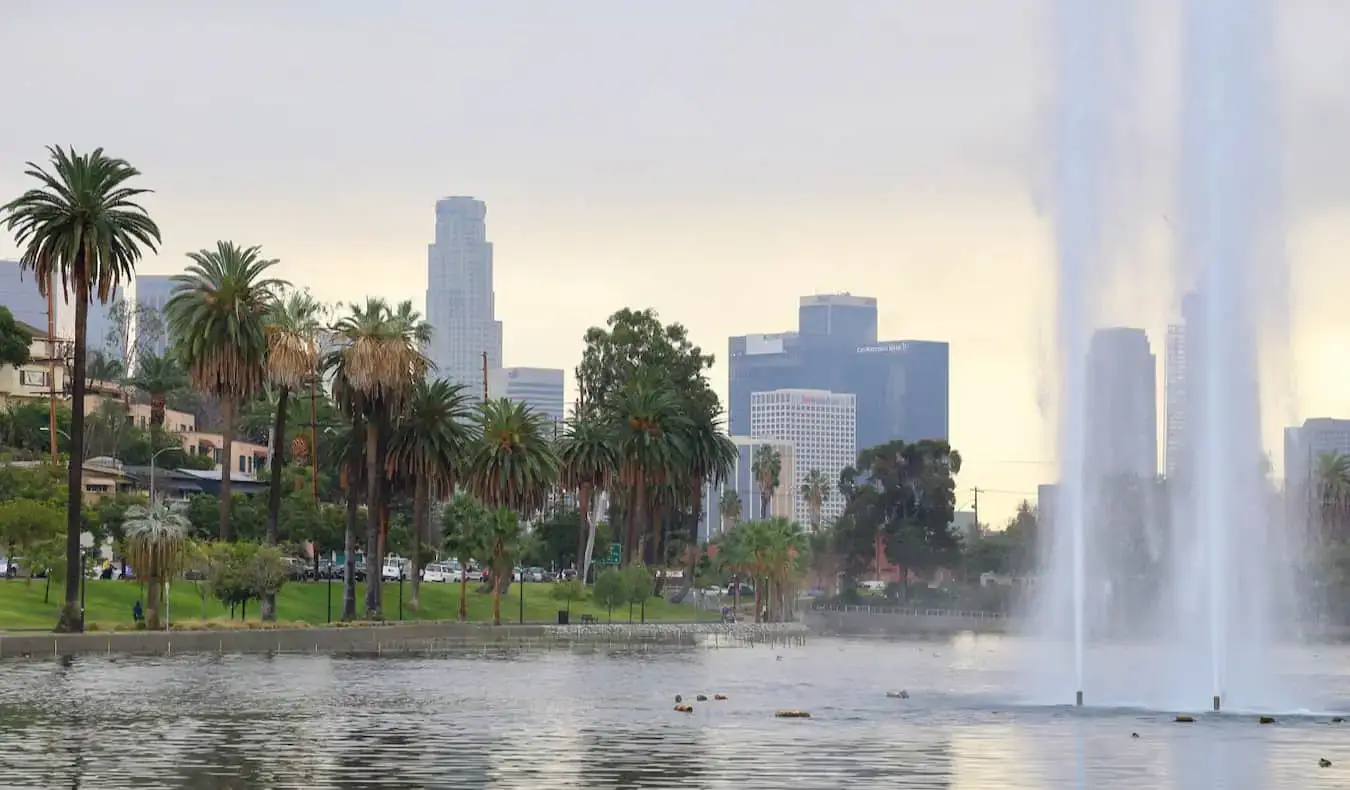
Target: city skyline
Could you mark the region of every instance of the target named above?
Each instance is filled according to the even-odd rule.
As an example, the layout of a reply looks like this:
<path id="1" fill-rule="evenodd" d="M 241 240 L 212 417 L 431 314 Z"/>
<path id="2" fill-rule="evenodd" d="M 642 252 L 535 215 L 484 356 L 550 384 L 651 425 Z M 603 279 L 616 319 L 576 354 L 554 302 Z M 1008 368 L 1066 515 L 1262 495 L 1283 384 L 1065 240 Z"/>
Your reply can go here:
<path id="1" fill-rule="evenodd" d="M 819 36 L 822 4 L 788 0 L 664 8 L 602 1 L 571 11 L 571 37 L 556 36 L 562 10 L 526 0 L 512 12 L 490 5 L 409 3 L 373 12 L 345 0 L 315 8 L 244 2 L 212 9 L 132 2 L 82 9 L 83 24 L 72 28 L 56 7 L 20 3 L 0 33 L 0 49 L 17 62 L 44 63 L 7 91 L 26 121 L 0 128 L 0 196 L 24 189 L 23 161 L 44 159 L 44 145 L 102 146 L 143 170 L 147 206 L 165 233 L 162 250 L 138 267 L 146 275 L 181 272 L 188 252 L 231 238 L 281 260 L 275 272 L 327 301 L 424 299 L 430 205 L 447 193 L 473 194 L 492 207 L 496 305 L 508 363 L 573 370 L 585 330 L 624 306 L 652 307 L 718 358 L 710 381 L 727 401 L 727 337 L 794 325 L 797 297 L 808 292 L 853 292 L 880 300 L 878 336 L 940 338 L 952 346 L 950 440 L 964 455 L 962 507 L 971 485 L 1015 493 L 980 495 L 982 515 L 999 524 L 1055 472 L 1053 250 L 1048 225 L 1052 148 L 1043 111 L 1053 72 L 1044 39 L 1050 5 L 1043 2 L 860 0 L 829 19 L 831 36 Z M 1279 11 L 1288 256 L 1293 269 L 1292 355 L 1265 410 L 1265 443 L 1280 466 L 1282 429 L 1308 416 L 1350 412 L 1350 381 L 1340 374 L 1347 324 L 1340 296 L 1350 284 L 1338 251 L 1350 245 L 1350 160 L 1341 153 L 1350 125 L 1341 89 L 1345 55 L 1335 33 L 1350 27 L 1350 6 L 1318 0 L 1292 0 Z M 1143 91 L 1136 118 L 1138 243 L 1119 250 L 1141 273 L 1113 286 L 1103 319 L 1145 329 L 1157 347 L 1179 311 L 1167 281 L 1177 92 L 1175 4 L 1140 0 L 1138 72 Z M 42 46 L 56 37 L 90 51 L 114 35 L 138 79 L 127 80 L 80 59 L 51 61 Z M 257 57 L 227 66 L 197 56 L 248 39 Z M 0 235 L 0 258 L 15 258 L 13 239 Z M 191 111 L 166 106 L 164 96 L 182 97 Z M 212 117 L 201 108 L 225 105 L 238 111 Z M 370 48 L 373 36 L 399 45 Z M 88 86 L 78 100 L 65 88 Z"/>

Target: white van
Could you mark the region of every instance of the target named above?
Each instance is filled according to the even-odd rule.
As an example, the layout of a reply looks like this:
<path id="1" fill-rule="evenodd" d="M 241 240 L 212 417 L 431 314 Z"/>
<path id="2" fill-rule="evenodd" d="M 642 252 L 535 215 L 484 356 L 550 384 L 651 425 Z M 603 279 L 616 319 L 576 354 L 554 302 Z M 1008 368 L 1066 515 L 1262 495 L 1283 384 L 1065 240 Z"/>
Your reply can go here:
<path id="1" fill-rule="evenodd" d="M 430 583 L 443 583 L 451 581 L 458 577 L 453 573 L 449 567 L 443 564 L 430 564 L 423 570 L 422 581 Z"/>

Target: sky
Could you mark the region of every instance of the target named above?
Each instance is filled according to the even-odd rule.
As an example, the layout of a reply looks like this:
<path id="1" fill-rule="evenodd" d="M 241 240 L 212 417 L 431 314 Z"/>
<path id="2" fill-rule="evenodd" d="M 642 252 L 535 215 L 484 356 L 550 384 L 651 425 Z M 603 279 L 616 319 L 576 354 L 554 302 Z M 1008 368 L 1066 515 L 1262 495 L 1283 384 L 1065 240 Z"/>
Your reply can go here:
<path id="1" fill-rule="evenodd" d="M 181 271 L 186 253 L 225 239 L 262 246 L 284 277 L 327 300 L 424 298 L 426 255 L 437 197 L 469 194 L 487 201 L 506 364 L 574 368 L 585 330 L 623 306 L 652 307 L 719 357 L 711 381 L 725 396 L 728 335 L 793 329 L 800 294 L 843 291 L 878 297 L 882 339 L 933 339 L 951 342 L 951 441 L 965 459 L 957 505 L 967 508 L 978 485 L 982 521 L 998 523 L 1055 473 L 1055 292 L 1050 183 L 1055 75 L 1051 0 L 383 0 L 236 0 L 231 2 L 5 0 L 0 5 L 0 44 L 5 120 L 0 126 L 0 198 L 25 189 L 21 166 L 53 143 L 103 148 L 136 164 L 155 193 L 146 203 L 164 232 L 163 248 L 139 266 L 147 274 Z M 1350 68 L 1350 4 L 1340 0 L 1280 0 L 1276 31 L 1285 249 L 1292 280 L 1288 364 L 1266 400 L 1266 439 L 1279 465 L 1279 426 L 1311 416 L 1350 416 L 1344 249 L 1350 249 L 1350 104 L 1343 99 Z M 1143 221 L 1126 248 L 1139 269 L 1116 288 L 1103 320 L 1147 328 L 1161 370 L 1165 326 L 1176 314 L 1167 229 L 1177 132 L 1177 0 L 1120 0 L 1132 4 L 1129 67 L 1132 195 Z M 13 256 L 14 240 L 0 235 L 0 256 Z"/>

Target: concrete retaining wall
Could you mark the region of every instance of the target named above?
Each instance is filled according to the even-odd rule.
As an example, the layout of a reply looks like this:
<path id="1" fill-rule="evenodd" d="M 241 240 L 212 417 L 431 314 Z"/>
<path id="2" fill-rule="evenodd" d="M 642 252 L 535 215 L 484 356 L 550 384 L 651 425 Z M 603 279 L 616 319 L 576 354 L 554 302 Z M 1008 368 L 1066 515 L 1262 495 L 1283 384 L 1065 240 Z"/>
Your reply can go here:
<path id="1" fill-rule="evenodd" d="M 848 607 L 839 609 L 813 610 L 804 614 L 804 620 L 813 632 L 850 636 L 950 635 L 967 632 L 983 634 L 1001 634 L 1010 632 L 1012 623 L 1006 618 L 951 612 L 920 613 L 916 611 L 873 609 L 865 607 Z"/>
<path id="2" fill-rule="evenodd" d="M 513 625 L 493 626 L 453 623 L 419 623 L 337 628 L 218 631 L 196 631 L 0 635 L 0 659 L 55 657 L 101 654 L 166 655 L 185 653 L 346 653 L 369 654 L 446 650 L 473 646 L 567 644 L 573 643 L 694 645 L 714 641 L 727 646 L 803 639 L 807 631 L 801 624 L 679 624 L 556 626 L 550 625 Z"/>

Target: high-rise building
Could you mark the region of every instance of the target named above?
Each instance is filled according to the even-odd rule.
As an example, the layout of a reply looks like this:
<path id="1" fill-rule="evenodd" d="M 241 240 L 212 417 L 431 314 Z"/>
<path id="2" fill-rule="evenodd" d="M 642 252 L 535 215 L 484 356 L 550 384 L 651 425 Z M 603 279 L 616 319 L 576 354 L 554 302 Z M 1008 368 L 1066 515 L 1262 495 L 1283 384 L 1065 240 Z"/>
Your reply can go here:
<path id="1" fill-rule="evenodd" d="M 486 237 L 486 203 L 473 198 L 459 196 L 439 200 L 436 204 L 435 240 L 428 248 L 426 315 L 434 333 L 427 352 L 437 369 L 437 375 L 452 382 L 481 388 L 485 353 L 488 370 L 502 367 L 502 325 L 495 318 L 495 297 L 493 287 L 493 247 Z"/>
<path id="2" fill-rule="evenodd" d="M 801 487 L 811 471 L 818 471 L 831 481 L 838 480 L 842 471 L 857 460 L 856 426 L 857 402 L 854 394 L 802 389 L 783 389 L 766 392 L 754 392 L 751 397 L 751 437 L 757 439 L 773 439 L 790 442 L 795 448 L 795 476 L 784 476 L 780 482 L 794 494 L 793 519 L 804 525 L 811 523 L 808 502 L 800 494 Z M 824 500 L 821 511 L 822 524 L 830 522 L 842 513 L 844 506 L 841 496 L 832 496 Z"/>
<path id="3" fill-rule="evenodd" d="M 1143 329 L 1132 328 L 1106 328 L 1095 331 L 1089 341 L 1086 388 L 1086 436 L 1088 475 L 1092 477 L 1128 474 L 1151 480 L 1157 473 L 1156 360 Z"/>
<path id="4" fill-rule="evenodd" d="M 1306 419 L 1302 426 L 1286 428 L 1284 432 L 1284 470 L 1286 491 L 1307 491 L 1316 489 L 1318 482 L 1315 478 L 1321 456 L 1341 454 L 1350 455 L 1350 419 L 1322 418 Z"/>
<path id="5" fill-rule="evenodd" d="M 137 337 L 136 346 L 162 356 L 168 348 L 168 331 L 164 321 L 165 309 L 174 288 L 171 275 L 137 274 L 135 300 L 137 307 Z M 146 318 L 147 323 L 154 319 L 156 326 L 141 326 L 141 320 L 147 312 L 158 318 L 155 319 Z"/>
<path id="6" fill-rule="evenodd" d="M 505 398 L 523 403 L 528 407 L 546 416 L 554 424 L 552 429 L 561 432 L 565 416 L 564 397 L 564 370 L 558 369 L 523 367 L 509 367 L 489 371 L 488 380 L 489 395 L 493 398 Z"/>
<path id="7" fill-rule="evenodd" d="M 1164 412 L 1165 426 L 1165 471 L 1168 478 L 1176 476 L 1183 466 L 1186 452 L 1191 393 L 1198 391 L 1193 380 L 1198 369 L 1198 360 L 1194 358 L 1200 348 L 1197 337 L 1200 330 L 1199 296 L 1190 292 L 1182 300 L 1182 322 L 1168 326 L 1165 354 Z"/>
<path id="8" fill-rule="evenodd" d="M 0 260 L 0 305 L 9 309 L 15 319 L 31 326 L 45 330 L 47 326 L 47 300 L 39 293 L 37 284 L 32 271 L 21 270 L 18 262 Z"/>
<path id="9" fill-rule="evenodd" d="M 801 297 L 797 332 L 732 336 L 729 342 L 729 432 L 742 435 L 750 431 L 751 393 L 784 389 L 813 389 L 855 395 L 857 407 L 857 446 L 864 448 L 895 440 L 947 439 L 948 435 L 949 345 L 941 342 L 912 340 L 878 341 L 876 299 L 843 293 Z"/>
<path id="10" fill-rule="evenodd" d="M 705 541 L 717 536 L 729 526 L 733 515 L 721 512 L 722 495 L 728 490 L 736 491 L 740 511 L 734 515 L 735 522 L 758 519 L 762 512 L 761 485 L 754 473 L 754 457 L 756 449 L 763 446 L 771 447 L 777 452 L 780 465 L 780 485 L 770 494 L 768 511 L 770 515 L 794 512 L 797 493 L 790 484 L 796 477 L 795 447 L 791 442 L 771 439 L 759 439 L 743 436 L 729 436 L 737 451 L 732 469 L 726 479 L 715 485 L 710 482 L 705 485 L 699 529 L 700 540 Z"/>
<path id="11" fill-rule="evenodd" d="M 95 299 L 89 305 L 86 322 L 86 343 L 89 350 L 103 353 L 120 362 L 125 362 L 129 335 L 114 331 L 115 317 L 114 312 L 119 301 L 124 298 L 124 289 L 119 285 L 112 293 L 107 303 L 102 303 Z"/>

